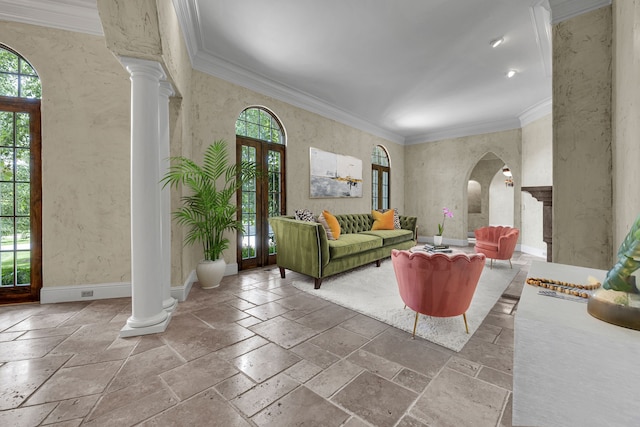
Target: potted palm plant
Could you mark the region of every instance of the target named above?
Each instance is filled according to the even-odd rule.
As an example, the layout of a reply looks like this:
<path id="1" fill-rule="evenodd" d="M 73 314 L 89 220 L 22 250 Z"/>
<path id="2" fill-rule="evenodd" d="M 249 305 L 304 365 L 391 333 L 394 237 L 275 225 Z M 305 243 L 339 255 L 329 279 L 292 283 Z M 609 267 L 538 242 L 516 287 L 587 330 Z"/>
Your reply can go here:
<path id="1" fill-rule="evenodd" d="M 182 206 L 172 214 L 177 223 L 189 228 L 184 240 L 185 245 L 200 242 L 203 246 L 204 259 L 196 266 L 196 274 L 203 289 L 218 287 L 225 271 L 226 264 L 222 256 L 223 251 L 229 248 L 230 240 L 223 234 L 227 231 L 244 232 L 242 222 L 237 217 L 238 208 L 233 202 L 236 192 L 246 183 L 258 177 L 256 164 L 252 162 L 230 163 L 226 140 L 216 140 L 205 151 L 202 165 L 182 156 L 170 158 L 171 164 L 167 172 L 161 181 L 164 186 L 176 187 L 180 184 L 187 187 L 188 193 L 181 198 Z"/>

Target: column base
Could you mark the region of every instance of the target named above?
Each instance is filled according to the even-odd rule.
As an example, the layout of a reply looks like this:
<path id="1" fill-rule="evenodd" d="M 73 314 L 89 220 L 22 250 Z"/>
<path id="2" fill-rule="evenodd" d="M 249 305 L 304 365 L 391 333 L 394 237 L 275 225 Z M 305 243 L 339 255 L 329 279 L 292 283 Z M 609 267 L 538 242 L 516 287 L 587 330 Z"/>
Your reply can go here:
<path id="1" fill-rule="evenodd" d="M 163 308 L 167 313 L 171 314 L 177 308 L 177 304 L 178 302 L 175 298 L 171 297 L 169 297 L 163 301 Z"/>
<path id="2" fill-rule="evenodd" d="M 160 333 L 165 331 L 169 323 L 172 315 L 165 312 L 166 316 L 163 320 L 157 323 L 151 325 L 133 326 L 131 324 L 131 317 L 127 322 L 127 323 L 120 331 L 119 335 L 121 338 L 137 336 Z"/>

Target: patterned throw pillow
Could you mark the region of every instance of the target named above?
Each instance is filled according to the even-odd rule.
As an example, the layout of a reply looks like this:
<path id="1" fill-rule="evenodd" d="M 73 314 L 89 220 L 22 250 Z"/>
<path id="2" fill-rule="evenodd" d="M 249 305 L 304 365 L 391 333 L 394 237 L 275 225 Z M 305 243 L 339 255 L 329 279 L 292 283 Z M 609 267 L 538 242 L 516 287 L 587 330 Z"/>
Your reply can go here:
<path id="1" fill-rule="evenodd" d="M 310 222 L 315 222 L 315 219 L 313 213 L 307 209 L 299 209 L 295 211 L 295 219 L 298 220 Z"/>
<path id="2" fill-rule="evenodd" d="M 373 210 L 372 213 L 374 220 L 371 230 L 394 230 L 394 212 L 390 210 L 384 213 L 380 213 L 379 211 Z"/>
<path id="3" fill-rule="evenodd" d="M 394 213 L 394 229 L 401 229 L 401 225 L 400 223 L 398 209 L 396 208 L 393 209 Z M 390 210 L 388 209 L 378 209 L 378 212 L 383 213 L 384 213 Z"/>
<path id="4" fill-rule="evenodd" d="M 338 222 L 336 217 L 329 212 L 324 210 L 318 217 L 318 221 L 325 229 L 327 236 L 328 240 L 338 240 L 341 232 L 340 226 Z"/>

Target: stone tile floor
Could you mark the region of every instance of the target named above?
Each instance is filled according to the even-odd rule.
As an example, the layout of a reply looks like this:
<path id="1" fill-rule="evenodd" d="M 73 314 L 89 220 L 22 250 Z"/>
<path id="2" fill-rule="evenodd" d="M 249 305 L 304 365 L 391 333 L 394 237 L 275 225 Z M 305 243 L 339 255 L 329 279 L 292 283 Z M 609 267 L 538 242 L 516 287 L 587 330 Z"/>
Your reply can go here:
<path id="1" fill-rule="evenodd" d="M 295 289 L 290 283 L 297 275 L 288 271 L 286 279 L 281 279 L 277 268 L 258 269 L 225 278 L 218 289 L 204 291 L 195 284 L 186 302 L 180 303 L 165 333 L 124 339 L 117 336 L 130 314 L 130 298 L 41 305 L 35 304 L 0 307 L 0 426 L 165 426 L 390 426 L 405 427 L 438 426 L 511 426 L 514 312 L 531 260 L 539 258 L 517 253 L 512 266 L 521 270 L 469 342 L 459 354 L 421 339 L 411 340 L 410 334 Z"/>

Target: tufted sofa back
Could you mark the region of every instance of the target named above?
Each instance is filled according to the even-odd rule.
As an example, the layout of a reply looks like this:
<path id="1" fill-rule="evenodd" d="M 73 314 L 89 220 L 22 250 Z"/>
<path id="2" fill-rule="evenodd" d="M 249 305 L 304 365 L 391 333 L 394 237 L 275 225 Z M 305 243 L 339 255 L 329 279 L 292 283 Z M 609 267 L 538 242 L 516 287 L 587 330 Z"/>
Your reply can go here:
<path id="1" fill-rule="evenodd" d="M 341 233 L 346 234 L 352 234 L 371 230 L 374 221 L 372 214 L 338 214 L 340 215 L 335 215 L 341 229 Z M 414 231 L 417 223 L 417 218 L 403 215 L 399 215 L 399 217 L 401 228 Z"/>
<path id="2" fill-rule="evenodd" d="M 342 214 L 336 215 L 336 219 L 337 219 L 340 226 L 341 232 L 347 234 L 352 234 L 370 230 L 373 224 L 373 218 L 371 214 Z"/>

